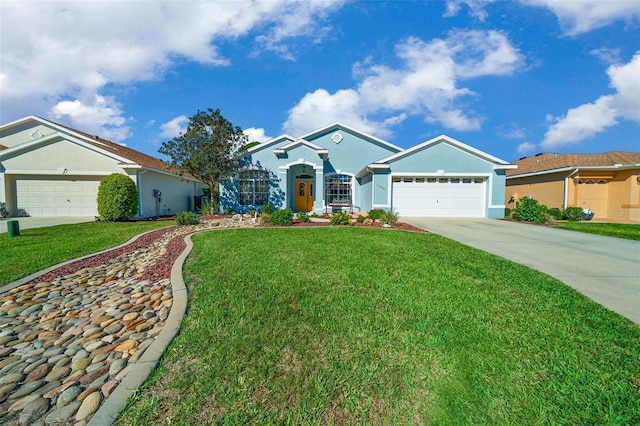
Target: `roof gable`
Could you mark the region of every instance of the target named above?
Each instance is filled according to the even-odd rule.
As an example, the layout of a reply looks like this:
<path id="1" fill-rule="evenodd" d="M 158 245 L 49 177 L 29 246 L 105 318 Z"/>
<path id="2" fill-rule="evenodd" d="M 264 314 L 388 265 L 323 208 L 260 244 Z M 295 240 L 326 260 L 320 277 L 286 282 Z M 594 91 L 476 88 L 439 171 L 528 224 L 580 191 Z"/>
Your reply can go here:
<path id="1" fill-rule="evenodd" d="M 353 134 L 362 139 L 385 148 L 391 151 L 398 152 L 402 151 L 402 148 L 371 135 L 351 127 L 339 122 L 334 122 L 301 136 L 300 139 L 304 139 L 311 142 L 329 133 L 341 130 Z"/>
<path id="2" fill-rule="evenodd" d="M 295 141 L 283 146 L 277 148 L 273 150 L 273 151 L 276 156 L 283 156 L 287 154 L 287 152 L 299 147 L 305 147 L 315 152 L 321 157 L 326 160 L 328 156 L 329 151 L 304 139 L 299 139 Z"/>
<path id="3" fill-rule="evenodd" d="M 121 162 L 121 167 L 135 167 L 140 166 L 166 173 L 176 174 L 169 164 L 159 159 L 130 148 L 64 125 L 35 116 L 29 116 L 1 126 L 0 131 L 5 132 L 12 129 L 31 124 L 43 124 L 57 131 L 56 133 L 31 140 L 1 151 L 5 155 L 35 147 L 41 144 L 46 143 L 52 138 L 63 136 L 77 143 L 85 144 L 105 155 L 115 158 Z"/>
<path id="4" fill-rule="evenodd" d="M 440 143 L 444 143 L 485 161 L 493 164 L 499 168 L 516 168 L 507 162 L 452 138 L 445 135 L 440 135 L 415 146 L 397 153 L 388 157 L 382 159 L 375 162 L 375 164 L 389 164 L 420 152 Z"/>

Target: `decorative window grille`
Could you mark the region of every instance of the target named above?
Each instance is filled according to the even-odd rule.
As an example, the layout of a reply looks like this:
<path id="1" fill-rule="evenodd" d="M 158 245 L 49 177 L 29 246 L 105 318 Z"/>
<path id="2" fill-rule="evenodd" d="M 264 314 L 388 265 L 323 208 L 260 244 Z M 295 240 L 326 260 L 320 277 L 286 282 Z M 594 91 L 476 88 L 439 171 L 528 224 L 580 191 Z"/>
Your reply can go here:
<path id="1" fill-rule="evenodd" d="M 240 205 L 255 206 L 260 206 L 268 204 L 269 186 L 269 175 L 268 171 L 262 170 L 247 170 L 239 173 L 239 201 Z"/>
<path id="2" fill-rule="evenodd" d="M 325 201 L 328 206 L 337 207 L 350 207 L 352 204 L 352 177 L 348 175 L 340 174 L 325 176 Z"/>

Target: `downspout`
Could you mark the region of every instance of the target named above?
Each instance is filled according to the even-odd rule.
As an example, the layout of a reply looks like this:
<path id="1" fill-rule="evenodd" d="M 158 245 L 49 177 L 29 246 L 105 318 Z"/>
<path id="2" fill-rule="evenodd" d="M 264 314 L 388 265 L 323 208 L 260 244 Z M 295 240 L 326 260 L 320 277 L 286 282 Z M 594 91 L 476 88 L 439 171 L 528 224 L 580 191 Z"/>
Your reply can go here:
<path id="1" fill-rule="evenodd" d="M 138 215 L 139 217 L 143 217 L 143 208 L 142 210 L 143 203 L 142 186 L 142 182 L 141 175 L 147 172 L 146 168 L 145 170 L 139 171 L 137 173 L 137 178 L 138 196 L 139 200 L 138 209 Z"/>
<path id="2" fill-rule="evenodd" d="M 567 210 L 568 194 L 568 183 L 570 178 L 577 173 L 579 169 L 575 168 L 570 174 L 565 177 L 564 184 L 564 195 L 563 206 L 563 210 Z"/>

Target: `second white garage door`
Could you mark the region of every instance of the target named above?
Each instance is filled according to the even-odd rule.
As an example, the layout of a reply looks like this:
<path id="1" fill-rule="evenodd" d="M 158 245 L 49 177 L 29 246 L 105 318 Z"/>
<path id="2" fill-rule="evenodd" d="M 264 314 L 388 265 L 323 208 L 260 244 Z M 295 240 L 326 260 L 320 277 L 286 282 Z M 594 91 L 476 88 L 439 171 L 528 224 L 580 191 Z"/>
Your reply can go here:
<path id="1" fill-rule="evenodd" d="M 31 216 L 97 216 L 97 194 L 100 181 L 96 179 L 70 180 L 46 180 L 16 179 L 17 202 L 18 208 L 23 209 Z"/>
<path id="2" fill-rule="evenodd" d="M 433 178 L 411 177 L 393 177 L 393 192 L 392 199 L 393 209 L 402 217 L 485 217 L 486 179 L 474 177 Z"/>

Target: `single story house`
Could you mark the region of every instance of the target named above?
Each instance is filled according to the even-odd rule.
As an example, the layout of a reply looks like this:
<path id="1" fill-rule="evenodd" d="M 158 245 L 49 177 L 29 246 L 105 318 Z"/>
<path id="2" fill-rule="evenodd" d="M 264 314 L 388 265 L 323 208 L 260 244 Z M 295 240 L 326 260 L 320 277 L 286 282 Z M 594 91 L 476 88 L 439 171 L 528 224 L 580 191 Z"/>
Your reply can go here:
<path id="1" fill-rule="evenodd" d="M 138 215 L 142 217 L 152 217 L 172 214 L 193 209 L 194 197 L 202 194 L 203 184 L 192 177 L 180 177 L 169 169 L 168 164 L 158 159 L 119 144 L 34 116 L 25 118 L 0 126 L 0 202 L 4 203 L 11 216 L 97 216 L 97 194 L 100 181 L 109 174 L 120 173 L 130 177 L 137 184 L 139 195 Z"/>
<path id="2" fill-rule="evenodd" d="M 505 186 L 506 171 L 515 167 L 505 161 L 444 135 L 436 137 L 408 149 L 404 149 L 340 123 L 334 123 L 297 138 L 285 134 L 250 148 L 239 156 L 242 166 L 236 175 L 221 182 L 221 208 L 237 211 L 254 210 L 267 203 L 279 208 L 289 208 L 295 211 L 322 213 L 333 211 L 367 212 L 372 209 L 394 210 L 402 217 L 475 217 L 504 218 L 503 194 Z"/>
<path id="3" fill-rule="evenodd" d="M 543 153 L 521 159 L 515 162 L 518 168 L 507 172 L 505 204 L 509 207 L 514 207 L 514 202 L 525 196 L 531 196 L 543 204 L 551 208 L 580 207 L 594 212 L 594 220 L 640 221 L 640 152 L 628 152 L 612 151 L 600 154 L 567 154 Z"/>

